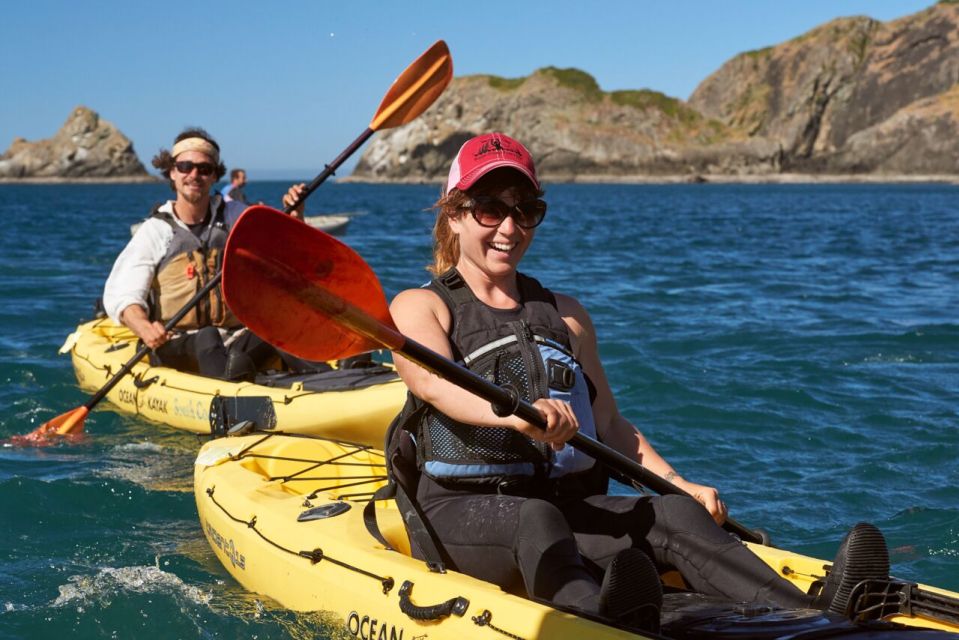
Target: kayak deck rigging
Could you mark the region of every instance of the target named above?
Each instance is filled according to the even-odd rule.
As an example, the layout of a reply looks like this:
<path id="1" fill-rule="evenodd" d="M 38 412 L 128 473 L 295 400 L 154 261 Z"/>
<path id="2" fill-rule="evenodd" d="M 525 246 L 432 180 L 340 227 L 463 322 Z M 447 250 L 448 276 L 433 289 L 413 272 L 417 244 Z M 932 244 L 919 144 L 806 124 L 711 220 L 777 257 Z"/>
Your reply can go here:
<path id="1" fill-rule="evenodd" d="M 215 496 L 215 488 L 210 487 L 205 491 L 213 504 L 217 506 L 227 518 L 239 524 L 245 525 L 264 541 L 283 552 L 309 560 L 314 565 L 324 560 L 359 574 L 375 579 L 382 585 L 383 593 L 389 593 L 393 588 L 395 583 L 392 578 L 378 575 L 341 560 L 336 559 L 325 554 L 322 549 L 318 547 L 310 550 L 296 550 L 286 547 L 272 539 L 257 528 L 257 519 L 255 515 L 247 521 L 237 517 L 218 502 Z"/>

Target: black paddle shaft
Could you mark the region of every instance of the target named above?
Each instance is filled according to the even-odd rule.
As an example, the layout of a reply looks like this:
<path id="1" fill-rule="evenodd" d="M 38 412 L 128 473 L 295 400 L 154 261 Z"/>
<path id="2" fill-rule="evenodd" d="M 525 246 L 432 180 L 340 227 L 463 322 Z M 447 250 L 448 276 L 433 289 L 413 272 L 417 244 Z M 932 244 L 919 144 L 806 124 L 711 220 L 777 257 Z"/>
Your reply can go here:
<path id="1" fill-rule="evenodd" d="M 125 375 L 150 351 L 150 347 L 144 344 L 138 350 L 134 356 L 124 364 L 110 380 L 84 404 L 87 409 L 91 409 L 108 394 Z M 169 332 L 191 311 L 196 304 L 218 285 L 222 277 L 222 270 L 216 274 L 172 317 L 164 325 L 165 331 Z"/>
<path id="2" fill-rule="evenodd" d="M 305 190 L 299 199 L 284 209 L 285 213 L 289 214 L 317 188 L 328 178 L 335 174 L 335 170 L 338 168 L 370 138 L 374 132 L 373 128 L 368 128 L 359 136 L 335 159 L 330 164 L 326 165 L 323 171 L 318 175 L 307 185 Z"/>
<path id="3" fill-rule="evenodd" d="M 519 398 L 515 390 L 503 388 L 497 385 L 415 341 L 404 337 L 402 347 L 392 349 L 444 378 L 491 402 L 496 413 L 504 415 L 511 413 L 544 430 L 547 425 L 538 410 L 528 403 Z M 609 469 L 648 487 L 661 495 L 670 494 L 692 496 L 672 483 L 653 473 L 634 460 L 611 448 L 578 432 L 567 443 L 606 465 Z M 752 531 L 728 516 L 723 527 L 743 540 L 758 543 L 765 543 L 762 533 Z"/>

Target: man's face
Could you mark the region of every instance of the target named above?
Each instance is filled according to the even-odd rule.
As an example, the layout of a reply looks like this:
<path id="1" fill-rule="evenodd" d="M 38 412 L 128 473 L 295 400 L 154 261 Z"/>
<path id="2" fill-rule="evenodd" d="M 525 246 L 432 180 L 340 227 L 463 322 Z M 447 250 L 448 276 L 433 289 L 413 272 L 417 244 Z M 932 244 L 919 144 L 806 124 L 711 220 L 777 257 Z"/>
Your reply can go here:
<path id="1" fill-rule="evenodd" d="M 245 185 L 247 181 L 246 172 L 239 172 L 236 177 L 236 184 L 241 187 Z"/>
<path id="2" fill-rule="evenodd" d="M 174 183 L 174 187 L 178 197 L 188 202 L 195 204 L 199 202 L 208 195 L 212 184 L 216 180 L 215 169 L 216 165 L 210 157 L 200 151 L 186 151 L 177 155 L 175 165 L 170 172 L 170 178 Z M 208 173 L 205 171 L 210 165 L 214 169 Z M 192 163 L 192 167 L 184 166 L 184 162 L 188 165 Z M 190 171 L 180 171 L 188 167 Z"/>

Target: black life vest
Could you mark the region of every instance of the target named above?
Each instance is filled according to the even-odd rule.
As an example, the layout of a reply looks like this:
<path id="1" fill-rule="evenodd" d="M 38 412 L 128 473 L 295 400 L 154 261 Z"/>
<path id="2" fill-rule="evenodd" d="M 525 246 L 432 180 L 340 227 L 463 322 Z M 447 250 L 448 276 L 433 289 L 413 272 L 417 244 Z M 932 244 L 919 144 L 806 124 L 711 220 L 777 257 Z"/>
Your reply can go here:
<path id="1" fill-rule="evenodd" d="M 580 366 L 572 354 L 568 329 L 557 309 L 555 297 L 536 280 L 517 273 L 520 308 L 504 311 L 491 308 L 476 298 L 455 268 L 430 281 L 428 288 L 436 292 L 449 307 L 451 315 L 450 340 L 455 358 L 466 367 L 500 386 L 512 386 L 523 400 L 531 402 L 548 396 L 570 402 L 579 421 L 581 433 L 591 438 L 597 437 L 588 386 Z M 553 478 L 589 470 L 596 461 L 570 446 L 556 453 L 548 445 L 535 441 L 512 429 L 470 425 L 456 421 L 432 407 L 427 407 L 415 429 L 419 465 L 426 474 L 436 479 L 479 484 L 500 483 L 511 478 L 528 477 Z"/>
<path id="2" fill-rule="evenodd" d="M 455 568 L 415 498 L 421 473 L 442 443 L 450 443 L 450 449 L 463 453 L 464 463 L 451 456 L 438 460 L 455 473 L 443 479 L 476 487 L 515 490 L 510 474 L 503 474 L 496 457 L 503 453 L 477 447 L 475 441 L 456 441 L 457 435 L 485 435 L 481 431 L 492 432 L 500 447 L 519 442 L 520 450 L 512 453 L 531 475 L 521 476 L 531 481 L 526 487 L 532 495 L 578 497 L 606 493 L 608 479 L 605 468 L 567 446 L 565 463 L 558 464 L 550 449 L 526 438 L 513 430 L 473 426 L 455 422 L 409 392 L 405 405 L 386 431 L 385 447 L 388 483 L 376 491 L 364 510 L 365 528 L 387 549 L 392 548 L 377 525 L 375 502 L 394 499 L 405 523 L 414 557 L 424 559 L 431 571 L 444 572 L 447 567 Z M 568 330 L 556 308 L 555 297 L 535 280 L 518 273 L 522 305 L 504 325 L 500 313 L 479 302 L 456 271 L 451 270 L 429 283 L 451 310 L 451 342 L 455 356 L 475 370 L 483 370 L 491 359 L 490 379 L 498 383 L 516 383 L 525 400 L 540 398 L 548 394 L 569 394 L 577 388 L 577 404 L 585 407 L 576 412 L 580 422 L 595 437 L 591 406 L 593 392 L 576 363 L 575 368 L 543 358 L 543 352 L 564 351 L 572 362 Z M 534 376 L 525 375 L 527 365 L 521 353 L 527 354 Z"/>

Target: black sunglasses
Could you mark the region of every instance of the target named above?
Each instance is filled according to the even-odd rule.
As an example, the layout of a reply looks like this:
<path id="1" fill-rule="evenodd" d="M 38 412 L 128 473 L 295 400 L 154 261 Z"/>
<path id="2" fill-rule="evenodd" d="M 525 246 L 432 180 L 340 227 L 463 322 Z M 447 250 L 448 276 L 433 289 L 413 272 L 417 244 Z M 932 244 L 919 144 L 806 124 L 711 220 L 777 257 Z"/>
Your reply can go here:
<path id="1" fill-rule="evenodd" d="M 479 195 L 471 198 L 471 203 L 463 207 L 469 209 L 473 217 L 480 226 L 491 228 L 498 227 L 507 216 L 511 216 L 517 225 L 525 229 L 531 229 L 543 222 L 547 209 L 547 203 L 539 198 L 520 202 L 514 205 L 510 205 L 497 198 L 490 196 Z"/>
<path id="2" fill-rule="evenodd" d="M 200 176 L 208 176 L 212 175 L 216 168 L 214 164 L 207 162 L 201 162 L 197 163 L 188 160 L 184 161 L 177 161 L 174 165 L 178 172 L 187 175 L 195 168 Z"/>

